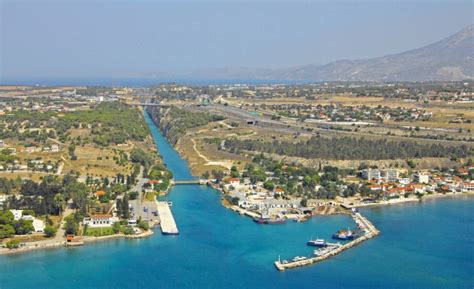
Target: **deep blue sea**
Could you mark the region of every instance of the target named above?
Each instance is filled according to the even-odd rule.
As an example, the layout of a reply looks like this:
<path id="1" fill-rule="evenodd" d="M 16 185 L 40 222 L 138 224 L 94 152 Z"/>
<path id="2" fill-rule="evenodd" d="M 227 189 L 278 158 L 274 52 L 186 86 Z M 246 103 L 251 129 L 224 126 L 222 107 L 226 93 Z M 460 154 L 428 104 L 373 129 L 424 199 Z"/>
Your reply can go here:
<path id="1" fill-rule="evenodd" d="M 272 264 L 279 255 L 283 258 L 309 254 L 313 251 L 304 244 L 311 237 L 329 238 L 334 231 L 353 225 L 351 219 L 345 215 L 316 217 L 307 222 L 268 226 L 260 225 L 221 206 L 219 192 L 204 186 L 176 186 L 167 197 L 174 202 L 172 209 L 180 232 L 179 236 L 162 236 L 158 228 L 153 236 L 147 239 L 106 241 L 72 249 L 61 248 L 9 256 L 0 256 L 0 289 L 61 288 L 260 288 L 474 288 L 474 198 L 461 198 L 430 200 L 417 204 L 409 204 L 363 210 L 363 213 L 382 231 L 379 236 L 328 260 L 309 267 L 279 273 Z M 190 179 L 191 175 L 186 164 L 159 133 L 150 119 L 146 116 L 164 160 L 177 179 Z"/>

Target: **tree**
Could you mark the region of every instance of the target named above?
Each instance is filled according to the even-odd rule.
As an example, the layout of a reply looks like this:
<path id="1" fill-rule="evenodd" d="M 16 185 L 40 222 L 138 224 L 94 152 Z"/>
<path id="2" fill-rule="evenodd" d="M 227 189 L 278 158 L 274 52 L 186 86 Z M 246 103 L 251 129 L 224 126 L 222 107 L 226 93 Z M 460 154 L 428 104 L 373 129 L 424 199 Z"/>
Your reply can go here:
<path id="1" fill-rule="evenodd" d="M 15 230 L 13 226 L 9 224 L 5 224 L 7 225 L 0 225 L 0 239 L 7 238 L 13 236 L 15 234 Z"/>
<path id="2" fill-rule="evenodd" d="M 130 199 L 132 200 L 136 200 L 138 198 L 139 194 L 137 191 L 133 191 L 129 193 Z"/>
<path id="3" fill-rule="evenodd" d="M 138 223 L 138 227 L 143 230 L 148 230 L 149 228 L 148 222 L 146 222 L 142 220 L 141 219 Z"/>
<path id="4" fill-rule="evenodd" d="M 263 185 L 264 188 L 268 190 L 273 190 L 275 186 L 273 182 L 271 181 L 266 181 Z"/>
<path id="5" fill-rule="evenodd" d="M 54 202 L 55 200 L 56 207 L 58 211 L 58 215 L 62 213 L 65 207 L 66 201 L 65 203 L 64 197 L 61 193 L 57 193 L 54 197 Z"/>
<path id="6" fill-rule="evenodd" d="M 76 235 L 78 231 L 79 227 L 79 225 L 75 218 L 73 214 L 71 214 L 65 218 L 65 226 L 64 224 L 65 233 L 68 234 Z"/>
<path id="7" fill-rule="evenodd" d="M 205 171 L 202 175 L 202 178 L 206 180 L 208 180 L 210 178 L 210 174 L 209 171 Z"/>
<path id="8" fill-rule="evenodd" d="M 239 174 L 238 170 L 236 166 L 232 166 L 231 169 L 230 173 L 231 177 L 235 178 L 240 177 L 240 172 Z"/>
<path id="9" fill-rule="evenodd" d="M 300 206 L 307 207 L 307 199 L 305 198 L 303 198 L 300 203 L 302 205 Z"/>
<path id="10" fill-rule="evenodd" d="M 112 228 L 115 234 L 118 234 L 120 232 L 121 228 L 120 222 L 114 222 Z"/>
<path id="11" fill-rule="evenodd" d="M 10 211 L 0 211 L 0 224 L 11 224 L 13 221 L 14 220 L 14 216 L 12 212 Z"/>
<path id="12" fill-rule="evenodd" d="M 15 221 L 13 222 L 13 226 L 15 229 L 16 234 L 20 235 L 27 234 L 35 230 L 34 229 L 34 228 L 31 220 L 27 220 L 21 219 L 17 221 Z"/>
<path id="13" fill-rule="evenodd" d="M 45 232 L 46 237 L 54 237 L 56 235 L 57 231 L 57 230 L 54 226 L 50 225 L 46 225 L 44 229 L 44 234 Z"/>
<path id="14" fill-rule="evenodd" d="M 9 249 L 14 249 L 19 248 L 20 244 L 20 241 L 15 239 L 13 240 L 11 240 L 6 243 L 6 247 Z"/>
<path id="15" fill-rule="evenodd" d="M 122 200 L 121 204 L 121 208 L 122 216 L 124 219 L 129 219 L 130 217 L 129 200 L 128 194 L 125 194 L 125 195 Z"/>

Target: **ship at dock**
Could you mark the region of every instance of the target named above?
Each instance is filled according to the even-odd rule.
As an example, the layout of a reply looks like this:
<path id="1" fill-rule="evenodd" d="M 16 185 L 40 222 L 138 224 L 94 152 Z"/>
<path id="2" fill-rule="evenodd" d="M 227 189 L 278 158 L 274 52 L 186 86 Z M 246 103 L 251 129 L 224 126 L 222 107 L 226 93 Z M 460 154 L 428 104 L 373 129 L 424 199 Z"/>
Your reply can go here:
<path id="1" fill-rule="evenodd" d="M 340 230 L 333 234 L 332 238 L 334 239 L 341 240 L 352 240 L 358 237 L 360 235 L 355 231 L 353 231 L 349 229 L 345 230 Z"/>
<path id="2" fill-rule="evenodd" d="M 255 220 L 253 221 L 259 224 L 284 224 L 286 223 L 286 219 L 282 218 L 266 218 L 260 217 L 262 218 L 256 218 L 252 219 Z"/>

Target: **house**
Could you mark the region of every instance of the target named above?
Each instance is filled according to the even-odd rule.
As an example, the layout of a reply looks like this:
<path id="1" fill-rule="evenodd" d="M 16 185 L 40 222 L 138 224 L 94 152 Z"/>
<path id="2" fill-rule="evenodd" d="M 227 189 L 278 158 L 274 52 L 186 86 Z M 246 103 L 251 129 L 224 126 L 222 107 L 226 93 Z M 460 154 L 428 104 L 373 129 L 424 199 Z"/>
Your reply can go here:
<path id="1" fill-rule="evenodd" d="M 59 152 L 59 145 L 55 144 L 51 145 L 51 152 Z"/>
<path id="2" fill-rule="evenodd" d="M 102 190 L 97 190 L 99 191 L 96 191 L 95 195 L 99 198 L 102 196 L 106 195 L 106 192 Z"/>
<path id="3" fill-rule="evenodd" d="M 429 175 L 420 173 L 414 175 L 414 180 L 419 183 L 421 183 L 428 184 L 429 182 Z"/>
<path id="4" fill-rule="evenodd" d="M 35 218 L 32 223 L 34 228 L 34 231 L 39 233 L 43 233 L 44 231 L 45 225 L 43 221 Z"/>
<path id="5" fill-rule="evenodd" d="M 230 185 L 235 187 L 240 184 L 240 179 L 238 178 L 232 178 L 228 179 L 228 181 Z"/>
<path id="6" fill-rule="evenodd" d="M 375 191 L 382 190 L 382 186 L 378 185 L 370 185 L 366 186 L 372 191 Z"/>
<path id="7" fill-rule="evenodd" d="M 164 181 L 160 180 L 156 180 L 152 179 L 148 181 L 148 184 L 150 188 L 154 190 L 156 185 L 158 185 L 162 183 Z"/>
<path id="8" fill-rule="evenodd" d="M 10 213 L 11 211 L 14 217 L 14 220 L 20 220 L 22 217 L 22 211 L 24 210 L 10 210 Z"/>
<path id="9" fill-rule="evenodd" d="M 471 182 L 463 182 L 461 185 L 461 189 L 464 191 L 470 191 L 474 190 L 474 181 L 469 181 Z"/>
<path id="10" fill-rule="evenodd" d="M 98 227 L 111 227 L 114 223 L 118 221 L 118 218 L 113 216 L 109 214 L 95 214 L 97 215 L 92 215 L 91 217 L 83 219 L 83 225 L 88 226 L 93 228 Z"/>
<path id="11" fill-rule="evenodd" d="M 419 193 L 422 194 L 426 193 L 427 186 L 424 184 L 412 184 L 411 186 L 413 189 L 415 193 Z"/>
<path id="12" fill-rule="evenodd" d="M 274 195 L 280 195 L 284 193 L 284 190 L 280 187 L 276 187 L 274 190 Z"/>

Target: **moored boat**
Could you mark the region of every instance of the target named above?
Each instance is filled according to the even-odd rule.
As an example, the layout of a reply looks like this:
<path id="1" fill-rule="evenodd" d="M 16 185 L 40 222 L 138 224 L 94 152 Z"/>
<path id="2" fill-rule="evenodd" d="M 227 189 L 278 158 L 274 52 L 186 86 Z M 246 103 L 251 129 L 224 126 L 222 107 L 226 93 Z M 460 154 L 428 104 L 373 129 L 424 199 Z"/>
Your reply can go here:
<path id="1" fill-rule="evenodd" d="M 286 223 L 286 219 L 282 218 L 254 218 L 253 221 L 259 224 L 284 224 Z"/>
<path id="2" fill-rule="evenodd" d="M 323 239 L 316 239 L 314 240 L 309 240 L 307 243 L 308 246 L 321 247 L 323 247 L 327 245 L 326 241 Z"/>
<path id="3" fill-rule="evenodd" d="M 333 234 L 332 238 L 334 239 L 343 240 L 351 240 L 357 237 L 358 235 L 352 231 L 348 229 L 349 230 L 340 230 L 334 234 Z"/>

